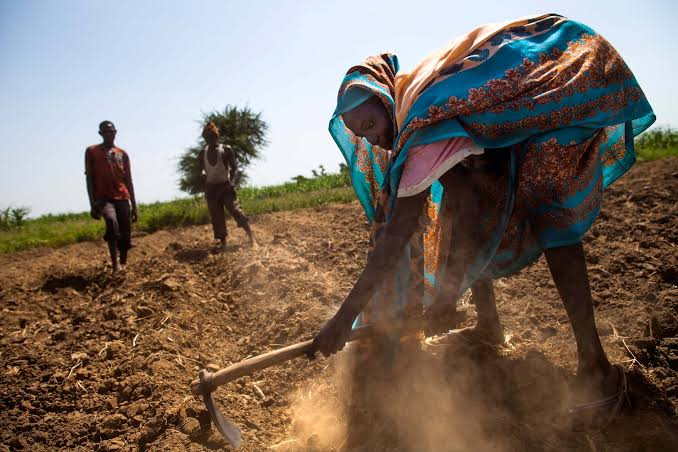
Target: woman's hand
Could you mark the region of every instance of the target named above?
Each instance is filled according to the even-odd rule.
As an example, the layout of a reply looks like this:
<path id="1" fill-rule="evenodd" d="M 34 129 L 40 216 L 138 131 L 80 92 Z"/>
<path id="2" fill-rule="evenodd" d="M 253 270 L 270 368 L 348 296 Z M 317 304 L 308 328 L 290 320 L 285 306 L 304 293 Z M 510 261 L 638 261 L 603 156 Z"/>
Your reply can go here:
<path id="1" fill-rule="evenodd" d="M 339 312 L 326 323 L 315 337 L 307 355 L 310 359 L 314 358 L 317 351 L 327 357 L 343 349 L 350 336 L 352 323 L 354 319 Z"/>

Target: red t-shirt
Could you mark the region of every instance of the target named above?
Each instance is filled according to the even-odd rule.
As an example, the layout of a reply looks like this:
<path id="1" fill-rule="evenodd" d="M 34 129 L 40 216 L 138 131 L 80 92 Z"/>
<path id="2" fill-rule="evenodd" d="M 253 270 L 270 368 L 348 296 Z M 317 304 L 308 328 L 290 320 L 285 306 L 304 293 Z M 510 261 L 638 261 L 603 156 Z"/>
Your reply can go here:
<path id="1" fill-rule="evenodd" d="M 101 144 L 89 146 L 85 154 L 85 166 L 86 174 L 92 178 L 94 191 L 93 196 L 95 200 L 103 199 L 120 200 L 129 200 L 130 196 L 126 181 L 131 178 L 130 164 L 128 155 L 124 150 L 114 147 L 107 149 Z"/>

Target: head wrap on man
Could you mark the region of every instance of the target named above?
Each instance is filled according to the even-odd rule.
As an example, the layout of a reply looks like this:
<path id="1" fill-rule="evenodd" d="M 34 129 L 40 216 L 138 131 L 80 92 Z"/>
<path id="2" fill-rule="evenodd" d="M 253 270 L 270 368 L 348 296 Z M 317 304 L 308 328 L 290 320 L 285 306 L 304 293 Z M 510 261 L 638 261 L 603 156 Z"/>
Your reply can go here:
<path id="1" fill-rule="evenodd" d="M 208 122 L 204 127 L 202 132 L 202 136 L 205 140 L 209 134 L 212 134 L 218 138 L 220 134 L 219 133 L 218 127 L 212 122 Z"/>

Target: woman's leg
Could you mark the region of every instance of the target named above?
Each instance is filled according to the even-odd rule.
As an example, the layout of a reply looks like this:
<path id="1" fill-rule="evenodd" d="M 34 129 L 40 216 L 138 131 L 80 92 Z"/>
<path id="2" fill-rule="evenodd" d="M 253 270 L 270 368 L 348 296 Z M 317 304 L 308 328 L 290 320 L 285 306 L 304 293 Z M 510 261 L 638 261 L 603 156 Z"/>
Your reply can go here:
<path id="1" fill-rule="evenodd" d="M 428 345 L 439 346 L 449 346 L 461 339 L 463 343 L 482 343 L 494 345 L 502 344 L 505 339 L 502 327 L 497 313 L 495 296 L 491 280 L 480 280 L 473 284 L 471 288 L 473 298 L 478 316 L 476 326 L 452 330 L 446 334 L 426 341 Z M 456 313 L 456 303 L 436 303 L 440 310 L 429 315 L 442 319 L 443 325 L 445 318 L 454 319 L 459 319 L 449 314 L 452 312 Z M 449 312 L 442 311 L 442 307 L 447 307 Z"/>
<path id="2" fill-rule="evenodd" d="M 486 161 L 492 156 L 492 165 L 505 164 L 506 157 L 498 153 L 488 153 L 488 155 L 467 157 L 464 162 L 446 173 L 441 179 L 446 191 L 443 203 L 444 217 L 449 218 L 452 234 L 449 244 L 449 254 L 446 258 L 445 276 L 441 283 L 439 301 L 443 304 L 456 305 L 456 298 L 466 271 L 470 268 L 477 256 L 478 251 L 494 231 L 484 230 L 478 227 L 485 213 L 496 209 L 496 201 L 481 189 L 496 183 L 492 176 L 497 170 Z M 472 294 L 478 316 L 477 326 L 454 330 L 452 335 L 459 335 L 471 342 L 483 342 L 493 344 L 500 344 L 504 342 L 504 336 L 497 312 L 495 295 L 491 278 L 474 282 L 471 287 Z"/>
<path id="3" fill-rule="evenodd" d="M 503 329 L 500 322 L 496 306 L 496 300 L 492 280 L 480 280 L 473 284 L 471 288 L 478 318 L 477 324 L 475 329 L 484 339 L 493 343 L 499 344 L 504 342 L 504 338 Z"/>
<path id="4" fill-rule="evenodd" d="M 616 393 L 618 373 L 612 368 L 602 347 L 595 324 L 593 305 L 582 243 L 575 244 L 561 247 L 546 249 L 545 256 L 555 284 L 565 307 L 576 338 L 578 358 L 578 379 L 596 392 L 606 395 Z"/>

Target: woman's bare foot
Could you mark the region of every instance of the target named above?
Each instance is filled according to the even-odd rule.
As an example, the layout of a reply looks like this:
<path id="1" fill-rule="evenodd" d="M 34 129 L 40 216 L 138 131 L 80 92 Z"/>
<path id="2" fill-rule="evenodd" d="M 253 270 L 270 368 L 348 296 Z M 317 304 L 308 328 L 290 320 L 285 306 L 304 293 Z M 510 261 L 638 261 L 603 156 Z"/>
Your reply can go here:
<path id="1" fill-rule="evenodd" d="M 502 326 L 498 324 L 490 326 L 479 323 L 476 326 L 452 330 L 445 334 L 427 338 L 425 342 L 426 346 L 437 347 L 447 347 L 457 345 L 476 345 L 480 344 L 491 345 L 499 345 L 504 343 L 505 339 Z"/>
<path id="2" fill-rule="evenodd" d="M 599 429 L 607 426 L 620 411 L 626 394 L 626 380 L 625 373 L 622 367 L 618 365 L 610 365 L 604 373 L 600 372 L 579 372 L 572 386 L 572 393 L 569 404 L 568 413 L 571 417 L 571 422 L 573 430 L 582 430 Z"/>
<path id="3" fill-rule="evenodd" d="M 619 385 L 619 381 L 621 377 L 617 367 L 610 364 L 605 372 L 595 371 L 579 371 L 577 376 L 574 382 L 573 389 L 585 398 L 602 397 L 606 397 L 615 394 Z"/>

